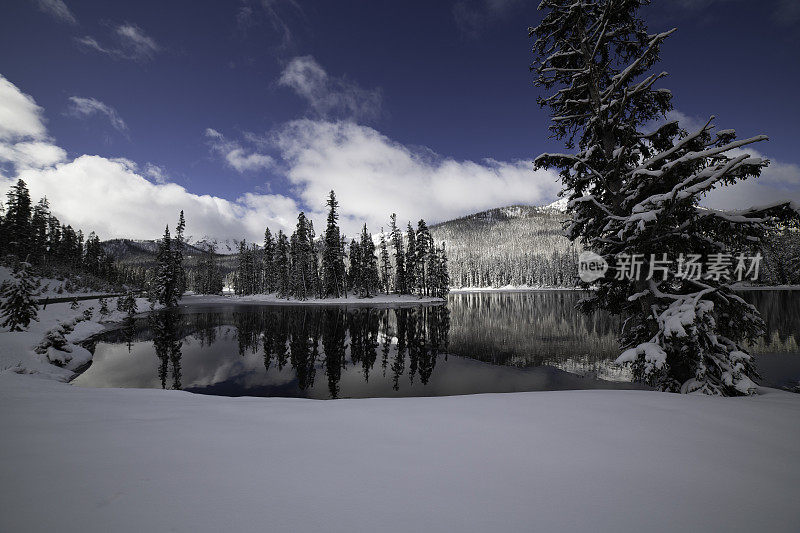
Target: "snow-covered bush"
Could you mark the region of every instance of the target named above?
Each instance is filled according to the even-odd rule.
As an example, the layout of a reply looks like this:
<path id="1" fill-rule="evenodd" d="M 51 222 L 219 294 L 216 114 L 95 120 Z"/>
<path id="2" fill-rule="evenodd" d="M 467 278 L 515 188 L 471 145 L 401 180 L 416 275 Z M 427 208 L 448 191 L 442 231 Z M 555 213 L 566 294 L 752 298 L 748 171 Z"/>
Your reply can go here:
<path id="1" fill-rule="evenodd" d="M 30 272 L 31 265 L 26 262 L 20 262 L 9 280 L 4 281 L 0 286 L 0 315 L 3 319 L 2 326 L 8 327 L 10 331 L 22 331 L 27 328 L 31 321 L 37 321 L 38 307 L 36 297 L 39 283 Z"/>

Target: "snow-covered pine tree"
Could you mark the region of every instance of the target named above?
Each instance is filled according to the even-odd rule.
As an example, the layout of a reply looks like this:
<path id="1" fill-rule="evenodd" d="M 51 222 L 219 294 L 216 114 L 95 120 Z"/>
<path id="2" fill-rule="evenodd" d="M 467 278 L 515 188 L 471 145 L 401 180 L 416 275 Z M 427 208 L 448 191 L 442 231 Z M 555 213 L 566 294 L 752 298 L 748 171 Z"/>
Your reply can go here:
<path id="1" fill-rule="evenodd" d="M 46 198 L 43 198 L 34 206 L 31 219 L 31 248 L 29 257 L 29 261 L 33 264 L 38 265 L 43 265 L 46 261 L 48 253 L 48 221 L 50 217 L 49 204 Z"/>
<path id="2" fill-rule="evenodd" d="M 405 268 L 405 281 L 404 283 L 407 293 L 412 293 L 416 285 L 416 272 L 417 268 L 416 247 L 416 235 L 414 230 L 409 221 L 407 224 L 406 239 Z"/>
<path id="3" fill-rule="evenodd" d="M 196 291 L 201 294 L 218 294 L 222 292 L 223 286 L 223 277 L 218 265 L 216 255 L 216 244 L 213 242 L 207 244 L 205 248 L 197 271 L 195 284 L 194 286 Z"/>
<path id="4" fill-rule="evenodd" d="M 319 298 L 321 298 L 322 284 L 320 265 L 319 250 L 314 227 L 313 220 L 308 220 L 309 246 L 309 264 L 310 286 L 310 292 Z"/>
<path id="5" fill-rule="evenodd" d="M 348 280 L 349 289 L 356 295 L 360 295 L 362 284 L 362 270 L 361 247 L 358 241 L 354 239 L 350 242 L 348 257 L 349 261 Z"/>
<path id="6" fill-rule="evenodd" d="M 344 291 L 344 279 L 345 271 L 341 243 L 341 233 L 338 224 L 338 202 L 332 189 L 326 204 L 329 209 L 327 219 L 327 224 L 324 239 L 324 248 L 322 262 L 323 296 L 339 297 Z"/>
<path id="7" fill-rule="evenodd" d="M 153 294 L 154 300 L 167 307 L 176 307 L 179 296 L 177 290 L 177 283 L 172 242 L 168 226 L 167 226 L 163 237 L 159 242 L 156 261 L 157 261 L 154 281 Z"/>
<path id="8" fill-rule="evenodd" d="M 427 273 L 429 258 L 433 244 L 430 232 L 424 220 L 419 219 L 415 237 L 415 246 L 416 272 L 415 274 L 417 289 L 420 295 L 428 295 L 429 291 Z"/>
<path id="9" fill-rule="evenodd" d="M 647 73 L 658 60 L 661 45 L 674 30 L 649 34 L 637 11 L 649 0 L 543 0 L 539 7 L 546 12 L 541 24 L 529 31 L 534 43 L 536 86 L 559 89 L 537 101 L 552 111 L 551 133 L 578 151 L 571 154 L 544 154 L 535 159 L 536 168 L 559 168 L 571 218 L 566 234 L 611 263 L 624 254 L 641 254 L 642 280 L 611 274 L 596 281 L 596 291 L 581 304 L 584 310 L 602 308 L 626 318 L 621 340 L 625 351 L 617 362 L 631 364 L 636 378 L 664 390 L 729 395 L 748 394 L 755 391 L 753 363 L 743 344 L 760 336 L 764 325 L 756 309 L 735 295 L 724 278 L 691 279 L 681 271 L 680 254 L 746 254 L 759 245 L 774 217 L 795 215 L 788 204 L 731 212 L 702 209 L 698 204 L 703 195 L 714 188 L 758 176 L 768 162 L 741 152 L 744 146 L 767 139 L 764 135 L 736 141 L 733 129 L 714 132 L 711 120 L 693 134 L 682 130 L 677 122 L 668 122 L 645 134 L 644 128 L 663 117 L 671 107 L 671 92 L 653 87 L 666 73 Z M 655 267 L 665 267 L 649 279 L 643 279 Z M 663 254 L 673 262 L 661 265 Z"/>
<path id="10" fill-rule="evenodd" d="M 279 296 L 288 299 L 290 295 L 290 282 L 288 258 L 289 248 L 288 238 L 282 230 L 279 230 L 277 238 L 276 251 L 273 262 L 276 282 L 276 290 Z"/>
<path id="11" fill-rule="evenodd" d="M 379 246 L 380 260 L 381 287 L 385 294 L 389 294 L 391 283 L 391 272 L 392 268 L 388 249 L 384 231 L 382 227 L 381 229 Z"/>
<path id="12" fill-rule="evenodd" d="M 294 296 L 300 299 L 305 299 L 309 294 L 313 294 L 313 279 L 316 270 L 310 241 L 310 231 L 309 222 L 304 213 L 300 212 L 298 216 L 298 221 L 296 229 L 291 238 L 290 244 L 292 276 L 292 292 Z"/>
<path id="13" fill-rule="evenodd" d="M 123 312 L 127 313 L 129 319 L 133 317 L 138 311 L 138 306 L 136 300 L 135 294 L 130 290 L 126 292 L 125 297 L 119 297 L 122 301 L 121 307 Z"/>
<path id="14" fill-rule="evenodd" d="M 183 256 L 185 244 L 184 232 L 185 228 L 185 220 L 183 210 L 181 210 L 179 216 L 179 221 L 176 227 L 175 237 L 172 241 L 173 251 L 173 267 L 175 270 L 176 290 L 179 299 L 187 289 L 186 273 L 183 262 Z"/>
<path id="15" fill-rule="evenodd" d="M 99 311 L 99 315 L 102 320 L 108 317 L 110 313 L 107 300 L 104 298 L 98 298 Z"/>
<path id="16" fill-rule="evenodd" d="M 406 275 L 405 270 L 405 255 L 403 247 L 403 239 L 402 232 L 398 227 L 396 223 L 396 213 L 391 213 L 390 222 L 391 240 L 395 258 L 395 272 L 394 278 L 395 280 L 394 289 L 396 293 L 403 294 L 407 293 L 405 282 Z"/>
<path id="17" fill-rule="evenodd" d="M 8 327 L 10 331 L 22 331 L 27 328 L 31 321 L 36 321 L 39 307 L 35 298 L 38 289 L 39 283 L 31 273 L 31 265 L 27 262 L 20 262 L 13 272 L 11 279 L 4 281 L 0 286 L 0 315 L 3 319 L 1 326 Z"/>
<path id="18" fill-rule="evenodd" d="M 360 248 L 361 252 L 361 288 L 360 292 L 362 297 L 372 297 L 377 291 L 380 284 L 377 259 L 375 252 L 375 245 L 373 241 L 372 236 L 369 232 L 366 224 L 364 224 L 361 236 Z"/>
<path id="19" fill-rule="evenodd" d="M 275 292 L 274 253 L 275 255 L 275 241 L 268 227 L 265 229 L 264 246 L 262 253 L 262 267 L 263 291 L 268 294 Z"/>
<path id="20" fill-rule="evenodd" d="M 10 254 L 19 258 L 26 257 L 29 253 L 32 238 L 31 217 L 31 199 L 25 182 L 20 178 L 15 185 L 11 186 L 7 194 L 6 212 L 3 218 L 2 230 L 5 235 L 5 254 Z"/>

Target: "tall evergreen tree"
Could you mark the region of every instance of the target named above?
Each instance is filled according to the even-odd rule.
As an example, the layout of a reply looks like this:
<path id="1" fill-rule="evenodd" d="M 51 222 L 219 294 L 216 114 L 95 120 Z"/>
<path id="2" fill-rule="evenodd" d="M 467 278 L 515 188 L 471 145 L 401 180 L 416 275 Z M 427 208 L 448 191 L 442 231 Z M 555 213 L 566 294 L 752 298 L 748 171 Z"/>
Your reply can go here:
<path id="1" fill-rule="evenodd" d="M 348 282 L 349 288 L 355 295 L 360 295 L 362 284 L 362 270 L 361 247 L 358 241 L 354 240 L 350 242 L 348 257 L 349 261 Z"/>
<path id="2" fill-rule="evenodd" d="M 323 295 L 338 298 L 345 290 L 345 271 L 341 241 L 341 233 L 338 224 L 338 202 L 332 189 L 326 204 L 329 208 L 324 239 L 324 248 L 322 261 L 323 279 Z"/>
<path id="3" fill-rule="evenodd" d="M 46 198 L 42 198 L 33 208 L 31 223 L 31 246 L 29 262 L 35 265 L 43 265 L 48 255 L 48 222 L 51 216 L 49 209 L 49 204 Z"/>
<path id="4" fill-rule="evenodd" d="M 406 284 L 406 276 L 405 255 L 403 247 L 403 239 L 402 232 L 398 227 L 396 223 L 396 214 L 392 213 L 390 220 L 391 239 L 395 260 L 395 292 L 402 294 L 407 293 Z"/>
<path id="5" fill-rule="evenodd" d="M 658 61 L 661 45 L 674 30 L 650 34 L 638 12 L 649 0 L 543 0 L 539 7 L 546 12 L 540 25 L 530 30 L 537 59 L 533 67 L 537 85 L 554 91 L 538 102 L 552 111 L 551 133 L 578 151 L 571 154 L 543 154 L 536 159 L 536 168 L 559 168 L 571 218 L 566 234 L 616 266 L 616 274 L 598 279 L 596 289 L 583 303 L 584 310 L 602 308 L 624 317 L 626 326 L 621 338 L 625 351 L 617 361 L 632 365 L 635 377 L 663 390 L 731 395 L 753 393 L 755 372 L 745 344 L 760 336 L 764 325 L 757 311 L 729 289 L 729 280 L 707 276 L 694 280 L 681 271 L 680 255 L 700 254 L 708 258 L 719 254 L 748 253 L 761 242 L 774 218 L 796 216 L 785 204 L 734 212 L 704 210 L 697 206 L 701 197 L 714 188 L 758 176 L 768 162 L 741 152 L 742 147 L 767 139 L 763 135 L 738 141 L 733 130 L 714 131 L 710 120 L 696 132 L 685 132 L 676 121 L 666 122 L 649 134 L 643 130 L 671 109 L 671 92 L 653 86 L 667 74 L 647 72 Z M 644 273 L 659 266 L 656 276 L 637 276 L 625 270 L 623 259 L 638 253 Z M 671 261 L 661 263 L 665 253 Z"/>
<path id="6" fill-rule="evenodd" d="M 277 240 L 276 251 L 273 263 L 274 267 L 276 283 L 276 290 L 279 296 L 285 298 L 289 298 L 290 294 L 290 282 L 288 258 L 289 248 L 288 237 L 279 229 Z"/>
<path id="7" fill-rule="evenodd" d="M 361 236 L 360 248 L 361 258 L 360 295 L 363 297 L 371 297 L 376 293 L 380 284 L 377 260 L 375 253 L 375 246 L 372 237 L 367 228 L 367 224 L 364 224 Z"/>
<path id="8" fill-rule="evenodd" d="M 154 299 L 159 303 L 169 308 L 177 306 L 179 296 L 177 292 L 177 286 L 176 271 L 174 267 L 174 258 L 172 246 L 172 241 L 168 226 L 167 226 L 163 237 L 159 243 L 158 248 L 156 261 L 157 261 L 154 283 Z"/>
<path id="9" fill-rule="evenodd" d="M 404 284 L 408 293 L 411 293 L 417 283 L 416 278 L 417 263 L 416 250 L 416 234 L 410 222 L 407 224 L 406 241 L 405 266 L 405 280 Z"/>
<path id="10" fill-rule="evenodd" d="M 263 291 L 268 294 L 276 291 L 276 284 L 274 267 L 275 241 L 268 227 L 265 229 L 264 246 L 262 256 L 263 286 Z"/>
<path id="11" fill-rule="evenodd" d="M 186 291 L 187 286 L 186 273 L 183 262 L 183 256 L 185 245 L 184 230 L 185 232 L 185 224 L 184 211 L 180 210 L 179 219 L 176 229 L 175 236 L 172 242 L 173 250 L 173 261 L 175 272 L 176 286 L 176 290 L 179 297 Z"/>
<path id="12" fill-rule="evenodd" d="M 415 276 L 417 288 L 420 295 L 429 295 L 429 289 L 427 276 L 433 242 L 427 225 L 423 219 L 419 219 L 415 237 L 415 265 L 416 271 Z"/>
<path id="13" fill-rule="evenodd" d="M 25 182 L 21 178 L 9 190 L 7 194 L 6 212 L 3 218 L 3 231 L 6 236 L 5 253 L 14 255 L 21 259 L 25 259 L 30 253 L 30 248 L 32 241 L 31 212 L 31 199 Z"/>
<path id="14" fill-rule="evenodd" d="M 391 283 L 391 262 L 383 228 L 381 228 L 379 247 L 380 259 L 381 287 L 385 294 L 389 294 Z"/>
<path id="15" fill-rule="evenodd" d="M 215 243 L 208 243 L 205 248 L 202 255 L 195 279 L 194 290 L 201 294 L 218 294 L 222 292 L 223 286 L 223 277 L 218 265 L 216 256 Z"/>

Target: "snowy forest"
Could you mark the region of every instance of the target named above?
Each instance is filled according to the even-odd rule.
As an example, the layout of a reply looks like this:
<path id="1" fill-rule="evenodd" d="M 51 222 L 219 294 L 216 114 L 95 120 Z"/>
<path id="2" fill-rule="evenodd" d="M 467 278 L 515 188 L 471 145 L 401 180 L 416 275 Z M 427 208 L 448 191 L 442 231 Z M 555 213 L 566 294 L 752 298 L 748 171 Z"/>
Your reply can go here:
<path id="1" fill-rule="evenodd" d="M 396 215 L 391 214 L 389 235 L 381 231 L 377 246 L 365 223 L 358 239 L 347 241 L 338 224 L 338 202 L 332 190 L 327 200 L 328 211 L 326 227 L 323 236 L 317 237 L 312 222 L 300 211 L 295 232 L 288 236 L 281 228 L 275 235 L 267 227 L 262 246 L 241 241 L 234 269 L 228 276 L 224 276 L 212 243 L 207 245 L 195 268 L 187 274 L 183 258 L 185 247 L 185 219 L 182 211 L 172 238 L 168 225 L 158 247 L 157 263 L 147 284 L 153 300 L 169 307 L 176 305 L 178 297 L 188 288 L 199 294 L 218 294 L 222 292 L 227 278 L 236 295 L 270 294 L 287 299 L 371 297 L 377 294 L 404 294 L 442 298 L 449 291 L 449 279 L 445 246 L 436 245 L 424 220 L 420 220 L 415 229 L 409 222 L 405 233 L 397 226 Z"/>

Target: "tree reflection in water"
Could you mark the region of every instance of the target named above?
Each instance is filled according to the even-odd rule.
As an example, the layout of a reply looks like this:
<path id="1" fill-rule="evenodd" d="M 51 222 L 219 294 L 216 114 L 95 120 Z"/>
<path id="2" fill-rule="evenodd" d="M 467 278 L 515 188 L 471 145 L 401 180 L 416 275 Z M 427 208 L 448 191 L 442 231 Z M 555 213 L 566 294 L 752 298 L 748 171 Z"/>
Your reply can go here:
<path id="1" fill-rule="evenodd" d="M 447 348 L 450 320 L 447 306 L 432 306 L 406 309 L 287 307 L 247 308 L 241 311 L 182 314 L 173 310 L 156 312 L 147 319 L 147 332 L 138 336 L 140 340 L 149 335 L 158 361 L 158 375 L 162 388 L 180 389 L 182 350 L 184 340 L 198 341 L 201 347 L 209 347 L 219 340 L 229 338 L 232 325 L 239 357 L 261 354 L 265 372 L 273 368 L 280 372 L 288 366 L 294 371 L 298 390 L 304 391 L 314 386 L 319 371 L 325 375 L 330 398 L 340 398 L 342 373 L 349 366 L 358 369 L 364 381 L 368 383 L 373 376 L 380 352 L 379 378 L 385 378 L 388 370 L 394 391 L 399 390 L 408 359 L 408 380 L 412 385 L 417 374 L 422 384 L 427 384 L 435 367 L 437 356 Z M 120 331 L 129 345 L 134 338 L 132 325 Z"/>
<path id="2" fill-rule="evenodd" d="M 92 366 L 72 382 L 81 386 L 149 387 L 182 388 L 196 392 L 233 396 L 292 396 L 322 398 L 378 396 L 410 396 L 582 388 L 620 388 L 631 377 L 613 363 L 620 350 L 615 338 L 621 324 L 604 314 L 584 315 L 575 310 L 580 292 L 529 292 L 525 293 L 451 294 L 447 305 L 393 309 L 287 306 L 230 305 L 162 312 L 123 323 L 121 327 L 92 339 L 86 346 L 95 354 Z M 742 292 L 762 312 L 768 327 L 768 335 L 752 348 L 765 385 L 779 387 L 796 378 L 800 365 L 798 342 L 800 338 L 800 300 L 796 291 Z"/>

